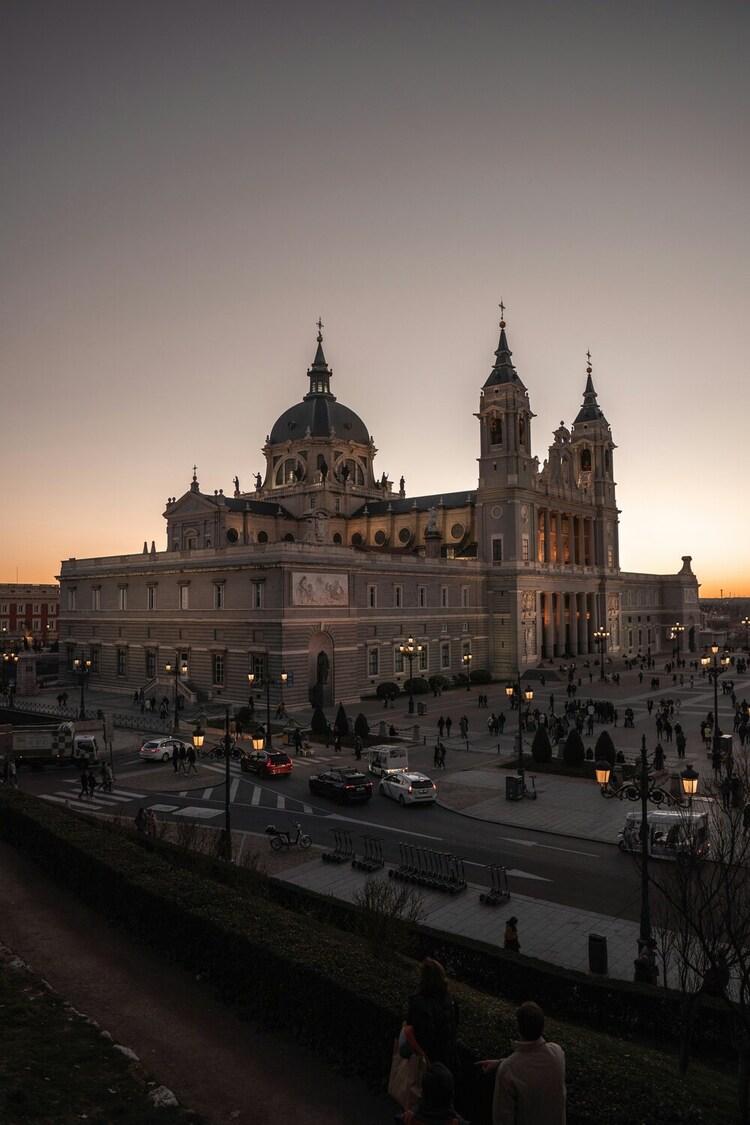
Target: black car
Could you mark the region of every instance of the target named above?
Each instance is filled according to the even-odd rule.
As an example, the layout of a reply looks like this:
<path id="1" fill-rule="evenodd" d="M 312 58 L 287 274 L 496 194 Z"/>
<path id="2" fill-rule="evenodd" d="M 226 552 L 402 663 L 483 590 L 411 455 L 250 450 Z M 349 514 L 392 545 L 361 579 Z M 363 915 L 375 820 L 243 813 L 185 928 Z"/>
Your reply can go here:
<path id="1" fill-rule="evenodd" d="M 366 801 L 372 797 L 372 782 L 361 772 L 353 768 L 333 768 L 309 777 L 309 786 L 311 793 L 330 797 L 340 803 Z"/>

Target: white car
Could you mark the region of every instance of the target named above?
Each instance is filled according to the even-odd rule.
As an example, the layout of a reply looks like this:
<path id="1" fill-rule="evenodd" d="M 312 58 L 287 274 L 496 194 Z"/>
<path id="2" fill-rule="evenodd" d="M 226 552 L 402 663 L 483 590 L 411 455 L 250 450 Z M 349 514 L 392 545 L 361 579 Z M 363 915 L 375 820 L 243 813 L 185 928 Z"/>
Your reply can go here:
<path id="1" fill-rule="evenodd" d="M 142 746 L 139 752 L 140 757 L 147 760 L 167 762 L 172 759 L 175 747 L 179 751 L 180 746 L 184 746 L 187 754 L 188 744 L 177 738 L 161 738 L 146 741 Z"/>
<path id="2" fill-rule="evenodd" d="M 379 791 L 381 795 L 390 797 L 403 806 L 413 803 L 433 803 L 436 799 L 437 793 L 435 784 L 428 776 L 420 772 L 404 771 L 397 771 L 383 777 L 379 784 Z"/>

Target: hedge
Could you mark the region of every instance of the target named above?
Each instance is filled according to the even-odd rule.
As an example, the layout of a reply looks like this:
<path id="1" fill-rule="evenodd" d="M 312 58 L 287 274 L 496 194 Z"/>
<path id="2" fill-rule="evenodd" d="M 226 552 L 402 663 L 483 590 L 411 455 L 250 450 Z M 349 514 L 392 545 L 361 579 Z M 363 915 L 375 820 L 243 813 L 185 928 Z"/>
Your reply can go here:
<path id="1" fill-rule="evenodd" d="M 308 909 L 287 910 L 277 899 L 292 902 L 292 887 L 182 852 L 22 794 L 4 790 L 0 792 L 0 836 L 26 852 L 54 878 L 130 932 L 204 975 L 241 1013 L 285 1030 L 313 1046 L 341 1069 L 382 1088 L 388 1073 L 390 1046 L 416 982 L 417 964 L 397 955 L 384 964 L 371 958 L 362 939 L 317 917 L 308 895 Z M 645 1047 L 550 1019 L 547 1033 L 566 1049 L 570 1125 L 626 1125 L 651 1120 L 670 1125 L 736 1120 L 730 1082 L 717 1072 L 694 1064 L 684 1080 L 677 1077 L 674 1060 L 652 1046 Z M 476 1077 L 472 1061 L 504 1051 L 514 1035 L 513 1012 L 516 1000 L 536 998 L 549 1013 L 567 1014 L 590 1007 L 599 983 L 564 971 L 541 973 L 541 964 L 473 942 L 421 930 L 423 950 L 442 958 L 463 975 L 504 992 L 511 1004 L 463 983 L 454 985 L 462 1013 L 459 1041 L 464 1079 L 457 1089 L 461 1107 L 475 1125 L 487 1123 L 492 1084 Z M 662 1006 L 650 990 L 620 982 L 640 1024 L 648 1005 Z M 616 990 L 610 981 L 599 995 L 600 1017 L 609 1019 L 609 996 Z M 328 904 L 328 919 L 337 912 Z"/>

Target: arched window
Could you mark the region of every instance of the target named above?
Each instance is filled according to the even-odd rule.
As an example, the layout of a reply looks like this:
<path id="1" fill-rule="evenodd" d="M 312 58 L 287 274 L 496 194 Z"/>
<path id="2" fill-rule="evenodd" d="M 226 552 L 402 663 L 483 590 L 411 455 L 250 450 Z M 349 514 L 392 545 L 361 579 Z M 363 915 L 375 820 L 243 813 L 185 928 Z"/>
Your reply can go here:
<path id="1" fill-rule="evenodd" d="M 527 428 L 525 415 L 521 415 L 519 418 L 519 443 L 520 447 L 525 448 L 526 444 Z"/>
<path id="2" fill-rule="evenodd" d="M 580 460 L 581 470 L 585 472 L 591 472 L 591 451 L 588 447 L 584 447 L 581 451 Z"/>
<path id="3" fill-rule="evenodd" d="M 489 429 L 490 431 L 490 444 L 495 445 L 502 445 L 503 441 L 503 431 L 502 418 L 494 414 L 490 419 Z"/>

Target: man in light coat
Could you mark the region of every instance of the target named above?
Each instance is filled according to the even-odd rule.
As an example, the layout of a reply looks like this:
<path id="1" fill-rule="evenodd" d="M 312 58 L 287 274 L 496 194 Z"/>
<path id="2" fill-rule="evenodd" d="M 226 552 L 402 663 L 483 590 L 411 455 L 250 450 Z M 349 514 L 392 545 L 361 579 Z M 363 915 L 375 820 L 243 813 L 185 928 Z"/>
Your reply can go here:
<path id="1" fill-rule="evenodd" d="M 496 1071 L 492 1121 L 494 1125 L 565 1125 L 566 1114 L 565 1059 L 561 1046 L 543 1039 L 544 1013 L 536 1003 L 529 1001 L 522 1004 L 516 1012 L 519 1037 L 510 1056 L 501 1060 L 484 1060 L 478 1064 L 485 1073 Z"/>

